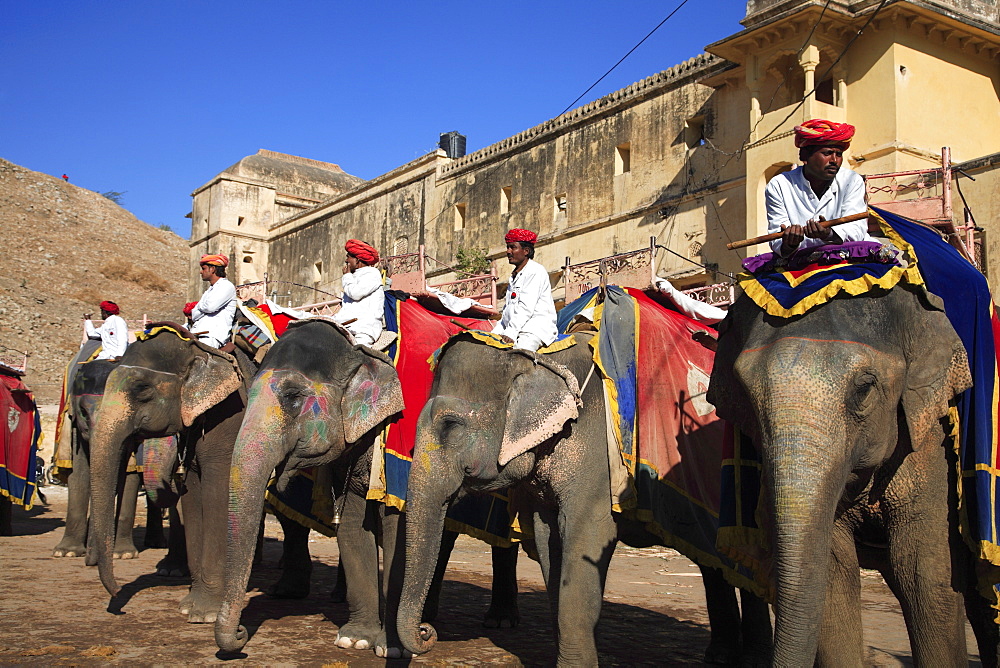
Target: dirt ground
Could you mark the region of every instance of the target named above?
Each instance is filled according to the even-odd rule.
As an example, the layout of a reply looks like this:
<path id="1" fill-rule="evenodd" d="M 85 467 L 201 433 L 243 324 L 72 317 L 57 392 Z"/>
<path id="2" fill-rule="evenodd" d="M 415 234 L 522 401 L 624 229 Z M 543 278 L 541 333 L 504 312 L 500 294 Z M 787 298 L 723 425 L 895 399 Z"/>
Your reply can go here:
<path id="1" fill-rule="evenodd" d="M 119 615 L 108 612 L 109 598 L 98 580 L 96 569 L 85 566 L 82 558 L 52 558 L 51 550 L 61 537 L 66 503 L 65 487 L 43 487 L 49 502 L 27 512 L 15 507 L 15 537 L 0 538 L 0 665 L 94 665 L 117 664 L 164 665 L 229 663 L 250 666 L 374 666 L 387 664 L 369 651 L 341 650 L 333 645 L 338 625 L 347 620 L 347 605 L 330 602 L 338 556 L 336 540 L 312 534 L 310 546 L 314 562 L 312 594 L 300 601 L 273 600 L 259 593 L 279 575 L 280 527 L 272 517 L 267 524 L 264 564 L 250 578 L 251 595 L 242 619 L 252 635 L 242 658 L 225 661 L 217 656 L 212 625 L 190 625 L 176 612 L 177 604 L 188 588 L 186 579 L 155 577 L 155 564 L 166 552 L 155 548 L 142 551 L 137 559 L 116 562 L 116 573 L 127 594 Z M 597 639 L 602 666 L 699 664 L 710 635 L 698 568 L 671 549 L 635 549 L 619 546 L 612 561 Z M 489 598 L 490 550 L 484 543 L 461 536 L 449 567 L 436 626 L 440 640 L 432 651 L 409 662 L 415 664 L 449 666 L 480 665 L 550 665 L 556 655 L 545 594 L 538 565 L 521 554 L 519 565 L 521 627 L 514 629 L 484 629 L 480 623 Z M 864 622 L 870 665 L 911 665 L 907 636 L 898 605 L 878 575 L 867 573 L 863 580 Z M 141 545 L 143 530 L 136 528 L 136 545 Z M 969 647 L 975 647 L 971 631 L 967 631 Z M 970 664 L 978 665 L 977 655 L 970 654 Z"/>

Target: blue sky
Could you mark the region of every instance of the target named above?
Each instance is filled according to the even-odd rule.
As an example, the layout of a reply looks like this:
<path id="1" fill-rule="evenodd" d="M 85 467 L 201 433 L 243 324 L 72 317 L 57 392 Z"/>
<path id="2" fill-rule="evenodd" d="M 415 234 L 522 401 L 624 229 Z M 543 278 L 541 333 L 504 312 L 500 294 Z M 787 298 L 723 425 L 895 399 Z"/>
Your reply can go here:
<path id="1" fill-rule="evenodd" d="M 123 205 L 150 225 L 168 224 L 185 239 L 189 233 L 190 192 L 227 167 L 262 148 L 333 162 L 359 177 L 371 179 L 435 148 L 440 133 L 456 129 L 467 136 L 469 153 L 558 115 L 679 4 L 682 0 L 595 2 L 306 2 L 64 1 L 18 2 L 7 0 L 0 11 L 0 157 L 36 171 L 69 176 L 71 183 L 97 191 L 124 191 Z M 701 53 L 703 46 L 740 30 L 746 6 L 741 0 L 691 0 L 577 106 Z"/>

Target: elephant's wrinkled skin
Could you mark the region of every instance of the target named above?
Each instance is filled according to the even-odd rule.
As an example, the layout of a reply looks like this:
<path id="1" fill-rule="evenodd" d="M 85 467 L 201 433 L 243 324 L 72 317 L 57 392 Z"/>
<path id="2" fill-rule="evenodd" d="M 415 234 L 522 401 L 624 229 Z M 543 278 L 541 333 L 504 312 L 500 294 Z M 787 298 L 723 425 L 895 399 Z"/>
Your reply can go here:
<path id="1" fill-rule="evenodd" d="M 518 510 L 531 517 L 543 574 L 556 622 L 559 665 L 597 665 L 594 631 L 598 621 L 607 569 L 617 540 L 618 527 L 612 515 L 605 414 L 599 374 L 590 374 L 593 364 L 587 334 L 576 334 L 578 344 L 566 350 L 545 356 L 518 350 L 496 349 L 461 335 L 452 339 L 439 357 L 431 395 L 420 416 L 407 496 L 406 570 L 398 620 L 399 637 L 407 649 L 415 653 L 427 652 L 437 633 L 419 618 L 429 586 L 447 507 L 461 487 L 472 493 L 486 493 L 516 486 Z M 633 543 L 638 537 L 634 525 L 623 529 L 622 538 Z M 734 618 L 726 630 L 739 634 L 739 619 Z M 646 545 L 660 542 L 647 534 L 641 539 Z M 581 393 L 577 379 L 588 379 Z M 766 617 L 766 607 L 758 601 L 758 606 Z M 717 591 L 707 589 L 709 598 Z"/>
<path id="2" fill-rule="evenodd" d="M 996 665 L 996 626 L 985 619 L 985 600 L 973 592 L 969 553 L 958 534 L 955 489 L 956 456 L 945 444 L 944 418 L 951 398 L 971 384 L 964 346 L 947 320 L 938 297 L 902 284 L 882 296 L 839 298 L 799 318 L 781 319 L 768 316 L 746 296 L 738 300 L 723 323 L 708 397 L 722 416 L 756 439 L 762 459 L 765 509 L 772 522 L 770 540 L 776 589 L 775 664 L 783 666 L 822 664 L 863 665 L 863 648 L 859 601 L 859 566 L 879 569 L 902 605 L 917 666 L 965 665 L 967 660 L 962 610 L 965 595 L 984 665 Z"/>
<path id="3" fill-rule="evenodd" d="M 399 513 L 384 510 L 384 506 L 366 501 L 375 427 L 404 407 L 398 377 L 388 357 L 350 343 L 343 329 L 329 321 L 305 321 L 295 322 L 269 351 L 249 391 L 248 409 L 234 450 L 229 492 L 225 595 L 215 626 L 216 643 L 224 651 L 238 651 L 247 643 L 247 630 L 239 625 L 267 484 L 273 469 L 280 470 L 278 489 L 283 489 L 290 475 L 298 469 L 326 464 L 342 457 L 349 458 L 350 469 L 338 538 L 342 567 L 346 574 L 350 619 L 339 631 L 336 643 L 339 647 L 380 648 L 383 654 L 399 646 L 388 637 L 381 621 L 377 539 L 380 531 L 385 565 L 381 596 L 388 596 L 393 589 L 396 534 Z M 387 620 L 392 621 L 396 602 L 390 598 L 384 607 Z"/>
<path id="4" fill-rule="evenodd" d="M 114 368 L 114 363 L 102 359 L 83 364 L 76 362 L 82 355 L 86 360 L 97 346 L 85 346 L 71 364 L 69 407 L 70 422 L 64 426 L 69 429 L 72 442 L 72 466 L 66 479 L 68 494 L 66 525 L 63 536 L 53 551 L 54 557 L 68 557 L 83 556 L 86 552 L 91 481 L 90 460 L 91 453 L 90 440 L 95 417 L 103 395 L 107 378 Z M 140 474 L 134 472 L 126 474 L 120 494 L 116 536 L 113 552 L 114 558 L 127 559 L 136 557 L 139 552 L 133 541 L 133 530 L 140 480 Z M 164 542 L 161 515 L 148 511 L 145 543 L 146 547 L 164 547 Z M 92 554 L 87 564 L 94 565 Z"/>
<path id="5" fill-rule="evenodd" d="M 113 596 L 118 592 L 109 551 L 114 537 L 110 523 L 113 513 L 114 489 L 123 463 L 140 439 L 179 435 L 186 445 L 187 491 L 182 501 L 189 566 L 192 578 L 191 590 L 180 602 L 180 611 L 192 622 L 214 622 L 222 597 L 222 555 L 226 550 L 225 535 L 228 480 L 232 448 L 244 411 L 243 382 L 232 357 L 164 330 L 151 338 L 131 344 L 108 378 L 92 441 L 92 492 L 94 541 L 102 583 Z"/>

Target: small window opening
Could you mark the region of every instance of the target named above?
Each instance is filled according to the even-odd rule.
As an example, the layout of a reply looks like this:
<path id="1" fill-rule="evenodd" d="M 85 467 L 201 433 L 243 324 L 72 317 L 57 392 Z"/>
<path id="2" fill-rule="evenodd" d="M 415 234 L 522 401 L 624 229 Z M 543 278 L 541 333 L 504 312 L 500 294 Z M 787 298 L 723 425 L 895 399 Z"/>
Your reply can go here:
<path id="1" fill-rule="evenodd" d="M 619 175 L 630 172 L 631 168 L 630 161 L 630 156 L 631 152 L 630 147 L 630 143 L 626 143 L 616 147 L 615 156 L 615 175 Z"/>
<path id="2" fill-rule="evenodd" d="M 508 214 L 510 211 L 512 192 L 512 187 L 510 186 L 501 188 L 500 209 L 501 214 Z"/>
<path id="3" fill-rule="evenodd" d="M 833 79 L 829 78 L 819 83 L 816 89 L 816 100 L 827 104 L 834 105 L 835 103 L 835 88 Z"/>
<path id="4" fill-rule="evenodd" d="M 323 261 L 319 261 L 314 264 L 313 281 L 318 282 L 322 281 L 323 275 Z"/>
<path id="5" fill-rule="evenodd" d="M 557 221 L 565 219 L 567 215 L 568 203 L 567 196 L 564 192 L 563 194 L 557 195 L 554 200 L 554 217 Z"/>
<path id="6" fill-rule="evenodd" d="M 702 146 L 706 143 L 705 134 L 705 120 L 704 116 L 697 116 L 687 120 L 685 124 L 685 137 L 688 148 L 693 149 Z"/>
<path id="7" fill-rule="evenodd" d="M 408 237 L 404 236 L 399 236 L 396 240 L 393 247 L 393 255 L 400 255 L 408 253 Z"/>
<path id="8" fill-rule="evenodd" d="M 464 229 L 466 222 L 467 203 L 459 203 L 455 204 L 454 227 L 456 231 Z"/>
<path id="9" fill-rule="evenodd" d="M 245 219 L 245 217 L 241 216 L 239 216 L 237 220 L 237 226 L 241 226 L 243 223 Z"/>
<path id="10" fill-rule="evenodd" d="M 243 263 L 252 264 L 253 260 L 252 256 L 245 256 L 243 259 Z"/>

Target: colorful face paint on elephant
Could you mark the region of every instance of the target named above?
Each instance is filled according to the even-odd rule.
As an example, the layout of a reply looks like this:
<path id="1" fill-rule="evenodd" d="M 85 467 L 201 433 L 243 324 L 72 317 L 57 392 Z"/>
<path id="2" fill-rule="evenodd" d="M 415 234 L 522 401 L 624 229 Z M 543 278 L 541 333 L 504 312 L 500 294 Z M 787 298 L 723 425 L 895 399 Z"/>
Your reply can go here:
<path id="1" fill-rule="evenodd" d="M 277 488 L 282 489 L 294 471 L 348 457 L 352 473 L 369 470 L 355 461 L 371 455 L 375 427 L 402 409 L 401 384 L 388 357 L 351 344 L 341 327 L 329 321 L 311 320 L 294 323 L 270 350 L 248 393 L 249 405 L 234 451 L 230 476 L 228 542 L 224 601 L 216 624 L 216 643 L 225 651 L 238 651 L 247 641 L 246 631 L 239 623 L 267 483 L 274 469 L 281 471 Z M 368 479 L 349 479 L 343 519 L 338 534 L 342 563 L 352 584 L 347 588 L 352 617 L 340 630 L 335 644 L 359 649 L 387 643 L 379 619 L 378 560 L 367 553 L 370 548 L 377 556 L 374 534 L 363 528 Z M 386 530 L 384 546 L 391 555 L 395 532 Z M 390 579 L 392 557 L 388 558 L 386 582 Z"/>
<path id="2" fill-rule="evenodd" d="M 244 410 L 243 375 L 232 357 L 187 338 L 176 327 L 158 327 L 128 347 L 117 368 L 109 375 L 104 398 L 95 427 L 92 453 L 95 544 L 102 583 L 112 595 L 118 591 L 109 549 L 113 535 L 110 521 L 114 514 L 113 495 L 119 464 L 140 439 L 184 434 L 198 420 L 199 425 L 186 443 L 196 464 L 189 472 L 188 487 L 191 492 L 183 497 L 189 563 L 193 581 L 191 591 L 181 601 L 180 610 L 192 622 L 214 621 L 221 596 L 222 564 L 217 556 L 225 551 L 225 500 L 232 449 Z"/>
<path id="3" fill-rule="evenodd" d="M 879 569 L 903 604 L 915 662 L 919 665 L 963 665 L 967 662 L 962 598 L 980 644 L 980 654 L 995 664 L 998 631 L 985 600 L 975 592 L 974 567 L 957 526 L 956 459 L 946 420 L 951 399 L 971 385 L 964 347 L 944 314 L 940 300 L 919 286 L 899 285 L 886 294 L 835 300 L 799 318 L 771 318 L 745 296 L 732 307 L 722 329 L 708 397 L 722 416 L 756 441 L 760 453 L 764 494 L 757 513 L 767 521 L 767 532 L 746 545 L 747 527 L 720 530 L 720 543 L 746 555 L 767 541 L 776 596 L 775 665 L 864 664 L 859 599 L 859 567 Z M 739 466 L 746 476 L 753 466 Z"/>

